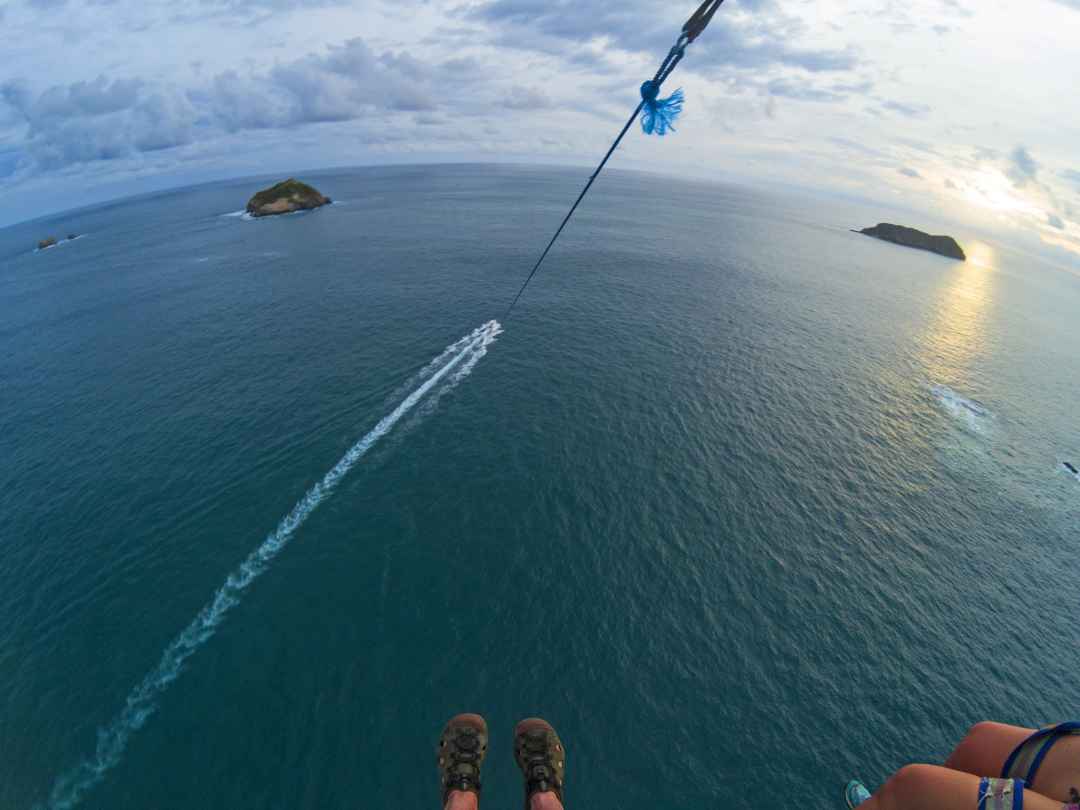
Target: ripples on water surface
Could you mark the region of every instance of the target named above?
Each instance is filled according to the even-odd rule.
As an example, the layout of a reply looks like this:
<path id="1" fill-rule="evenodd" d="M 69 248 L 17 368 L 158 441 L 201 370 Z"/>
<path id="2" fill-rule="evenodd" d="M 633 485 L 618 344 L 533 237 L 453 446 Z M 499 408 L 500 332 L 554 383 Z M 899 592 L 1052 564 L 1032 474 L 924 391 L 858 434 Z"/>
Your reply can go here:
<path id="1" fill-rule="evenodd" d="M 1077 279 L 998 248 L 962 265 L 846 232 L 878 220 L 877 213 L 619 172 L 604 177 L 484 361 L 449 391 L 435 387 L 352 465 L 156 698 L 156 709 L 81 801 L 82 807 L 284 807 L 435 806 L 432 739 L 451 712 L 481 710 L 494 727 L 486 801 L 519 801 L 508 731 L 519 717 L 540 712 L 557 724 L 570 749 L 571 806 L 759 808 L 778 799 L 835 807 L 840 784 L 855 773 L 874 783 L 905 760 L 941 758 L 969 723 L 988 717 L 1031 724 L 1064 718 L 1075 705 L 1077 482 L 1060 463 L 1080 457 L 1072 404 L 1079 375 Z M 418 166 L 319 176 L 315 184 L 342 204 L 303 216 L 252 222 L 231 216 L 258 183 L 225 184 L 128 202 L 0 232 L 0 512 L 6 517 L 0 541 L 0 807 L 59 803 L 143 679 L 230 575 L 322 478 L 434 371 L 429 359 L 504 307 L 583 179 L 582 171 Z M 32 251 L 48 230 L 88 234 L 62 250 Z"/>

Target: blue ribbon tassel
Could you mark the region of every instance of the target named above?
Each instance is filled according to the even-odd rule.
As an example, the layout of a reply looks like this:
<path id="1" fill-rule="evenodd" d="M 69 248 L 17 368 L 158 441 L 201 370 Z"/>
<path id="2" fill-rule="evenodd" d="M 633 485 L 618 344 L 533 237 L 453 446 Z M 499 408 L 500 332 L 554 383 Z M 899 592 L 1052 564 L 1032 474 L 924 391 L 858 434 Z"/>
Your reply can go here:
<path id="1" fill-rule="evenodd" d="M 684 96 L 682 89 L 678 89 L 669 97 L 662 99 L 658 98 L 660 87 L 652 80 L 643 83 L 641 87 L 641 94 L 644 101 L 644 107 L 641 119 L 642 128 L 645 134 L 663 136 L 670 131 L 675 131 L 674 122 L 683 110 Z"/>

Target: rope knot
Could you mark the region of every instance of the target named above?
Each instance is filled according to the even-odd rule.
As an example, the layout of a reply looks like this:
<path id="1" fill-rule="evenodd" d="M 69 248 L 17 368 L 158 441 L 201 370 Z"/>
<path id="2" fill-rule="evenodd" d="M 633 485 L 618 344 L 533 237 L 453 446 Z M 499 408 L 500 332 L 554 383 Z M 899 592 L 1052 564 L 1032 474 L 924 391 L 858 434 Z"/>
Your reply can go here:
<path id="1" fill-rule="evenodd" d="M 641 120 L 641 125 L 645 134 L 664 136 L 670 131 L 675 131 L 674 122 L 683 110 L 684 96 L 682 89 L 678 89 L 667 98 L 662 99 L 658 98 L 660 86 L 654 79 L 642 84 L 641 93 L 644 102 Z"/>

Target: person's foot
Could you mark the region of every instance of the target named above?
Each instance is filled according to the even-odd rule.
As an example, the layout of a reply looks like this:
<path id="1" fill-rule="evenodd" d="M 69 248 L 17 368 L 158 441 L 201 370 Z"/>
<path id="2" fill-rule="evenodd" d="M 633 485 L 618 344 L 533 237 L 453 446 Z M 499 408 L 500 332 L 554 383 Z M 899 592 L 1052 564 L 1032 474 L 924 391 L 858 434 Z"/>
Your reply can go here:
<path id="1" fill-rule="evenodd" d="M 486 754 L 488 734 L 485 720 L 477 714 L 460 714 L 450 720 L 441 734 L 436 754 L 439 773 L 443 807 L 475 806 L 481 789 L 481 767 Z M 456 794 L 473 794 L 470 796 L 460 796 Z M 470 801 L 461 802 L 462 798 Z"/>
<path id="2" fill-rule="evenodd" d="M 515 759 L 523 774 L 525 787 L 525 808 L 549 807 L 552 799 L 557 800 L 557 808 L 562 808 L 566 757 L 564 748 L 554 728 L 541 718 L 530 718 L 517 723 L 514 735 L 514 751 Z"/>
<path id="3" fill-rule="evenodd" d="M 869 799 L 871 795 L 867 788 L 858 780 L 852 780 L 845 786 L 844 793 L 845 804 L 848 810 L 852 810 L 859 805 Z"/>

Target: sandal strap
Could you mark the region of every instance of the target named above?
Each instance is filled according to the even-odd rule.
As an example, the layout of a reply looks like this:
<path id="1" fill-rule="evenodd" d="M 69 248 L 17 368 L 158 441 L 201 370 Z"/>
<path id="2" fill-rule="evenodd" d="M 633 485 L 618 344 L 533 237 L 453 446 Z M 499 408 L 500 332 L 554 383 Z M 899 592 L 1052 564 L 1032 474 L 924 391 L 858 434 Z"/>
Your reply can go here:
<path id="1" fill-rule="evenodd" d="M 555 759 L 556 755 L 551 748 L 553 741 L 545 729 L 537 729 L 524 734 L 520 739 L 519 759 L 523 767 L 526 785 L 526 797 L 531 797 L 534 793 L 553 792 L 561 798 L 563 785 Z"/>
<path id="2" fill-rule="evenodd" d="M 443 794 L 444 804 L 451 791 L 473 792 L 479 794 L 482 789 L 480 774 L 480 766 L 484 757 L 483 747 L 479 738 L 479 731 L 471 726 L 460 726 L 450 730 L 442 742 L 442 748 L 440 765 L 443 771 Z"/>

